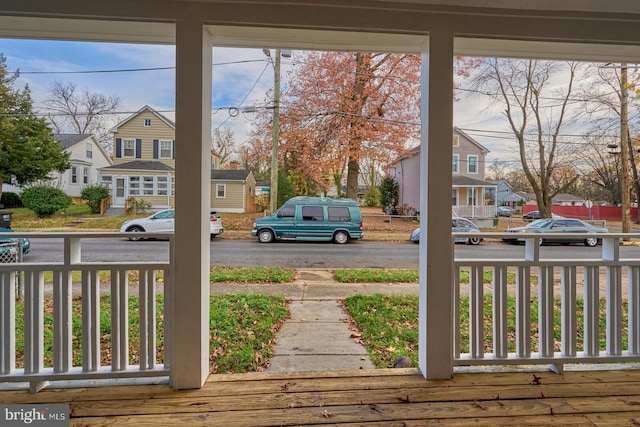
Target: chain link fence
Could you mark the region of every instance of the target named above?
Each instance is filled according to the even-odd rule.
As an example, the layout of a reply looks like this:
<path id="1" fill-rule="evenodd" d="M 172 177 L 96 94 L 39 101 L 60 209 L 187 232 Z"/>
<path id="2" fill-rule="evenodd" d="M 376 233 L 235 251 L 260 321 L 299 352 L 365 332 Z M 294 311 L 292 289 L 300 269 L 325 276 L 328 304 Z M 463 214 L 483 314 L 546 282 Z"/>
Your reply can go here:
<path id="1" fill-rule="evenodd" d="M 8 242 L 4 242 L 0 243 L 0 263 L 16 263 L 22 262 L 22 246 L 20 241 L 12 241 Z M 16 267 L 14 282 L 16 289 L 16 297 L 18 300 L 22 300 L 22 295 L 23 291 L 22 286 L 22 274 Z"/>

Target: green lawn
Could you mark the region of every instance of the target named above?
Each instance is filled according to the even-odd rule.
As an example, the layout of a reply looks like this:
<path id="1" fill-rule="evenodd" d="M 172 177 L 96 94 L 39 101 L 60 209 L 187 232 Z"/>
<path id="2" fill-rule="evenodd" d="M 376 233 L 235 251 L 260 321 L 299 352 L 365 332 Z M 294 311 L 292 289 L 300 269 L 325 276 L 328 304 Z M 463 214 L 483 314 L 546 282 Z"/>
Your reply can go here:
<path id="1" fill-rule="evenodd" d="M 237 294 L 224 296 L 211 296 L 210 301 L 210 368 L 212 373 L 261 371 L 265 368 L 272 354 L 275 334 L 288 315 L 285 298 L 260 295 Z M 100 301 L 100 320 L 101 364 L 107 367 L 111 362 L 111 328 L 110 295 L 104 295 Z M 139 364 L 139 301 L 137 297 L 129 297 L 129 364 Z M 82 349 L 81 298 L 74 297 L 72 307 L 72 333 L 74 337 L 72 349 L 73 366 L 82 366 Z M 44 360 L 45 366 L 52 366 L 53 348 L 53 305 L 51 299 L 46 299 L 44 321 Z M 19 302 L 16 306 L 16 362 L 18 367 L 24 367 L 24 305 Z M 156 358 L 158 363 L 163 363 L 164 336 L 163 305 L 162 296 L 158 294 L 156 320 L 158 352 Z"/>
<path id="2" fill-rule="evenodd" d="M 375 365 L 380 368 L 392 367 L 396 358 L 400 356 L 409 356 L 417 367 L 417 340 L 418 296 L 400 296 L 376 294 L 371 296 L 355 295 L 346 299 L 344 305 L 353 320 L 354 325 L 361 331 L 360 339 L 367 349 Z M 469 334 L 468 297 L 461 297 L 461 317 L 460 321 L 461 331 L 461 353 L 469 352 Z M 485 352 L 492 353 L 492 302 L 491 295 L 485 295 L 484 310 Z M 508 310 L 508 351 L 515 351 L 515 298 L 510 296 L 507 298 Z M 537 351 L 538 313 L 538 302 L 536 298 L 531 298 L 531 332 L 533 351 Z M 577 341 L 578 351 L 582 351 L 583 339 L 583 302 L 580 298 L 577 302 Z M 560 344 L 560 299 L 556 297 L 554 311 L 554 333 L 557 351 Z M 601 349 L 605 350 L 605 335 L 606 315 L 605 300 L 600 300 L 600 341 Z M 627 348 L 627 323 L 628 309 L 626 299 L 623 303 L 622 323 L 623 327 L 623 347 Z"/>

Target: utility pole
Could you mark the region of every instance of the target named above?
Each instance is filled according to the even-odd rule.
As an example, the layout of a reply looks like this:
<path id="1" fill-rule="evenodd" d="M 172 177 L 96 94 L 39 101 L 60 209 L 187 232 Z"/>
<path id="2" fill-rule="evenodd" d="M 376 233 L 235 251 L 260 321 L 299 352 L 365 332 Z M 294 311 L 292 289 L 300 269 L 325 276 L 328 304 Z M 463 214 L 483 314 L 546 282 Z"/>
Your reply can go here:
<path id="1" fill-rule="evenodd" d="M 626 64 L 621 64 L 620 84 L 621 96 L 621 110 L 620 108 L 621 125 L 620 129 L 621 135 L 621 163 L 620 167 L 621 175 L 621 194 L 622 216 L 622 233 L 630 233 L 630 188 L 629 159 L 628 114 L 627 69 Z"/>
<path id="2" fill-rule="evenodd" d="M 291 50 L 282 50 L 278 48 L 275 51 L 275 57 L 271 64 L 274 66 L 274 83 L 272 131 L 271 175 L 270 192 L 270 210 L 273 214 L 278 206 L 278 158 L 279 136 L 279 124 L 280 84 L 280 79 L 281 57 L 291 58 Z M 269 49 L 263 49 L 263 53 L 271 60 L 271 53 Z"/>

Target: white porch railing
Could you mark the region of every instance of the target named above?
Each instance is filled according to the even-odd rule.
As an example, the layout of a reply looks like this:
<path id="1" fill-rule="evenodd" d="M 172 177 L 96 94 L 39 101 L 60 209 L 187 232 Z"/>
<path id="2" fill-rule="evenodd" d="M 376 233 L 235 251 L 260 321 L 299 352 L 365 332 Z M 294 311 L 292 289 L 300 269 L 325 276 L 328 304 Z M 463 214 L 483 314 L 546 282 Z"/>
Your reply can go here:
<path id="1" fill-rule="evenodd" d="M 149 377 L 167 377 L 170 373 L 170 358 L 167 352 L 171 347 L 171 316 L 163 314 L 172 312 L 172 282 L 173 236 L 164 235 L 148 235 L 170 239 L 169 259 L 157 262 L 84 262 L 82 253 L 83 243 L 90 239 L 123 239 L 123 233 L 2 233 L 0 237 L 26 236 L 32 238 L 62 239 L 63 262 L 31 263 L 26 255 L 24 262 L 0 264 L 0 382 L 28 382 L 32 393 L 42 389 L 49 381 Z M 81 351 L 73 353 L 75 340 L 72 311 L 81 311 Z M 16 311 L 16 300 L 24 290 L 24 312 L 20 317 Z M 162 356 L 158 356 L 159 346 L 156 337 L 160 326 L 163 330 Z M 101 310 L 101 293 L 109 293 L 108 308 Z M 139 305 L 135 308 L 129 307 L 129 295 L 138 297 Z M 102 335 L 101 327 L 105 321 L 110 323 L 110 333 Z M 163 303 L 162 316 L 156 317 L 157 299 Z M 157 293 L 156 288 L 161 274 L 165 292 Z M 51 348 L 45 348 L 45 334 L 54 339 Z M 25 340 L 19 344 L 16 339 L 18 327 Z M 15 360 L 18 348 L 24 356 L 20 361 Z M 103 344 L 106 339 L 110 344 L 108 354 Z M 131 340 L 134 336 L 140 342 L 134 347 Z M 45 290 L 52 298 L 45 300 Z M 74 357 L 80 361 L 74 366 Z"/>
<path id="2" fill-rule="evenodd" d="M 83 262 L 83 243 L 89 239 L 123 239 L 122 233 L 29 233 L 27 237 L 42 238 L 62 240 L 62 261 L 42 263 L 25 262 L 0 264 L 0 382 L 27 382 L 33 392 L 46 386 L 49 381 L 149 377 L 166 377 L 170 375 L 172 288 L 173 241 L 170 235 L 158 235 L 170 240 L 169 258 L 165 261 L 153 262 L 143 261 Z M 620 238 L 640 239 L 640 234 L 606 234 L 602 247 L 592 249 L 597 256 L 587 259 L 541 259 L 539 241 L 543 234 L 518 234 L 526 240 L 522 257 L 517 259 L 454 259 L 453 287 L 455 337 L 453 359 L 455 366 L 473 365 L 550 364 L 558 372 L 567 363 L 627 362 L 640 360 L 640 259 L 620 259 Z M 81 350 L 74 354 L 73 345 L 76 339 L 72 323 L 72 310 L 81 310 Z M 17 276 L 23 280 L 24 296 L 24 314 L 16 314 Z M 468 307 L 461 308 L 461 276 L 469 275 Z M 600 316 L 601 292 L 605 295 L 604 344 L 601 344 Z M 468 344 L 462 342 L 460 324 L 463 313 L 468 319 Z M 100 305 L 101 290 L 110 295 L 107 309 L 102 311 Z M 485 297 L 492 302 L 492 311 L 487 323 L 484 314 Z M 482 233 L 485 238 L 513 237 L 512 233 Z M 139 308 L 128 308 L 129 295 L 139 297 Z M 558 285 L 560 300 L 559 312 L 556 316 L 554 285 Z M 156 292 L 158 272 L 163 275 L 164 292 Z M 110 335 L 101 335 L 101 324 L 106 321 L 110 324 Z M 45 348 L 44 333 L 53 336 L 53 347 Z M 163 315 L 156 317 L 157 301 L 163 302 Z M 25 337 L 22 345 L 16 341 L 18 327 Z M 531 301 L 536 294 L 539 308 L 533 313 Z M 156 338 L 159 328 L 163 329 L 161 350 Z M 110 341 L 110 354 L 106 356 L 102 342 Z M 515 310 L 511 312 L 508 302 L 510 295 L 515 299 Z M 561 324 L 559 336 L 553 330 L 558 316 Z M 25 355 L 21 361 L 15 360 L 18 348 Z M 491 280 L 485 284 L 484 272 L 491 272 Z M 139 276 L 137 290 L 130 276 Z M 134 349 L 132 329 L 139 341 Z M 580 291 L 583 309 L 578 313 Z M 10 237 L 25 236 L 20 232 Z"/>
<path id="3" fill-rule="evenodd" d="M 452 208 L 458 216 L 466 218 L 493 218 L 497 217 L 497 207 L 493 205 L 478 205 L 474 206 L 468 205 L 459 205 L 455 206 L 452 206 Z"/>
<path id="4" fill-rule="evenodd" d="M 599 363 L 640 361 L 640 259 L 620 259 L 620 238 L 640 239 L 640 234 L 607 234 L 600 249 L 594 248 L 598 256 L 587 259 L 540 259 L 540 234 L 528 233 L 517 236 L 526 238 L 523 257 L 519 259 L 455 259 L 453 284 L 454 296 L 454 366 L 481 365 L 548 364 L 554 371 L 561 372 L 565 363 Z M 461 276 L 468 274 L 468 308 L 461 308 Z M 461 337 L 461 315 L 468 316 L 468 346 Z M 605 315 L 604 344 L 601 339 L 601 289 L 604 294 Z M 492 309 L 490 317 L 491 330 L 485 326 L 486 318 L 484 309 L 486 298 L 490 298 Z M 486 237 L 513 237 L 512 233 L 482 233 Z M 554 283 L 559 288 L 560 308 L 555 307 Z M 508 295 L 515 297 L 515 310 L 509 310 Z M 537 313 L 532 312 L 532 295 L 537 295 Z M 579 289 L 582 294 L 582 310 L 578 313 Z M 626 303 L 623 304 L 623 286 L 627 287 Z M 554 329 L 559 316 L 560 334 Z M 485 283 L 485 271 L 491 276 L 489 283 Z M 602 234 L 590 236 L 602 238 Z M 462 236 L 470 233 L 456 233 Z"/>

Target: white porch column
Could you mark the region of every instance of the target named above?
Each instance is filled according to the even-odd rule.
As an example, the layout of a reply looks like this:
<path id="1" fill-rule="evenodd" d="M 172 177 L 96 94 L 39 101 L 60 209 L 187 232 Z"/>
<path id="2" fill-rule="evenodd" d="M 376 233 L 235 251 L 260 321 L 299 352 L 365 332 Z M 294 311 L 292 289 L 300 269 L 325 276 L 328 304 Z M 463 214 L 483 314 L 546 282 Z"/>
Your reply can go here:
<path id="1" fill-rule="evenodd" d="M 419 251 L 419 271 L 420 275 L 419 294 L 419 366 L 426 379 L 448 379 L 452 374 L 453 340 L 453 306 L 452 274 L 453 252 L 451 229 L 453 94 L 453 35 L 449 33 L 431 32 L 422 49 L 421 93 L 420 207 L 421 221 L 421 235 Z"/>
<path id="2" fill-rule="evenodd" d="M 210 192 L 210 162 L 212 42 L 199 17 L 177 19 L 176 28 L 176 153 L 175 157 L 176 173 L 175 191 L 176 215 L 175 226 L 174 303 L 175 311 L 171 365 L 173 370 L 172 385 L 175 389 L 199 388 L 203 385 L 209 373 L 209 267 L 210 263 L 209 228 Z"/>

